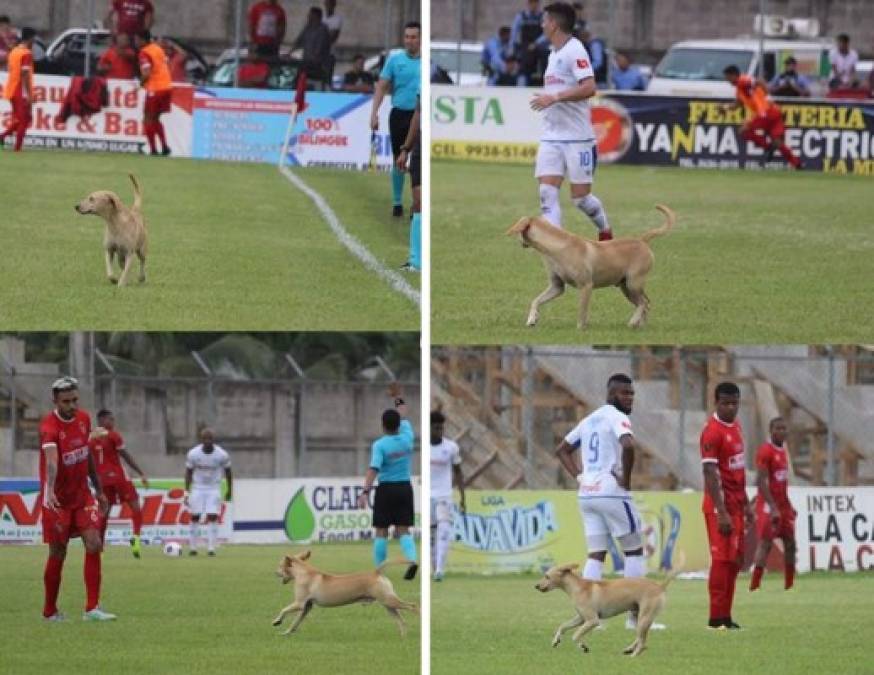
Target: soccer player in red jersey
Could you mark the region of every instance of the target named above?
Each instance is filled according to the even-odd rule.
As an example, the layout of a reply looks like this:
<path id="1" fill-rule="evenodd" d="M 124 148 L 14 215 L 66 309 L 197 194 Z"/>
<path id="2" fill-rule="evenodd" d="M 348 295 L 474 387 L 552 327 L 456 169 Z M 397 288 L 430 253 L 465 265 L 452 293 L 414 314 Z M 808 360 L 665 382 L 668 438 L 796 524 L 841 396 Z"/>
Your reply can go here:
<path id="1" fill-rule="evenodd" d="M 715 389 L 715 413 L 702 431 L 700 442 L 705 488 L 703 508 L 711 555 L 708 589 L 710 600 L 709 629 L 740 629 L 739 625 L 732 620 L 731 613 L 736 581 L 743 559 L 744 530 L 745 518 L 751 525 L 753 513 L 745 491 L 745 458 L 741 425 L 736 419 L 739 407 L 740 392 L 736 384 L 722 381 Z"/>
<path id="2" fill-rule="evenodd" d="M 110 0 L 109 9 L 105 19 L 105 24 L 111 27 L 115 34 L 124 33 L 132 37 L 144 30 L 151 30 L 154 18 L 154 8 L 150 0 Z M 115 20 L 112 19 L 115 14 Z"/>
<path id="3" fill-rule="evenodd" d="M 71 537 L 81 536 L 85 548 L 84 575 L 87 597 L 83 619 L 105 621 L 117 618 L 98 607 L 101 578 L 101 512 L 107 504 L 88 445 L 90 440 L 106 432 L 91 429 L 91 420 L 86 412 L 78 408 L 79 395 L 77 380 L 65 376 L 52 384 L 54 409 L 41 420 L 39 429 L 40 449 L 40 472 L 43 538 L 49 546 L 49 554 L 44 572 L 45 600 L 43 615 L 47 621 L 62 621 L 65 617 L 58 611 L 57 600 L 68 542 Z M 88 485 L 89 476 L 97 496 L 96 501 Z"/>
<path id="4" fill-rule="evenodd" d="M 726 104 L 726 108 L 744 106 L 752 113 L 752 117 L 744 123 L 741 134 L 742 138 L 766 150 L 765 161 L 769 161 L 775 151 L 779 151 L 786 161 L 795 169 L 803 168 L 801 161 L 784 142 L 785 129 L 780 108 L 769 98 L 767 86 L 765 82 L 746 75 L 741 75 L 736 65 L 728 65 L 723 72 L 726 80 L 736 88 L 737 101 L 733 104 Z"/>
<path id="5" fill-rule="evenodd" d="M 33 56 L 31 51 L 36 33 L 33 28 L 23 28 L 18 45 L 9 52 L 7 63 L 8 67 L 8 75 L 3 93 L 5 98 L 9 101 L 12 108 L 11 119 L 6 128 L 0 135 L 0 147 L 2 147 L 7 136 L 14 133 L 15 137 L 14 152 L 21 151 L 26 131 L 32 120 L 32 110 L 34 87 L 34 69 Z"/>
<path id="6" fill-rule="evenodd" d="M 135 52 L 131 45 L 130 37 L 124 32 L 113 36 L 113 41 L 109 48 L 100 56 L 97 66 L 97 72 L 103 77 L 111 79 L 136 79 L 137 57 Z"/>
<path id="7" fill-rule="evenodd" d="M 769 427 L 770 440 L 759 447 L 756 458 L 758 493 L 756 499 L 757 532 L 759 539 L 750 587 L 750 591 L 756 591 L 760 586 L 766 561 L 774 538 L 781 537 L 784 547 L 784 562 L 785 589 L 791 589 L 794 583 L 796 550 L 795 533 L 795 519 L 797 514 L 788 497 L 788 482 L 789 464 L 787 450 L 784 444 L 787 434 L 787 424 L 780 416 L 771 420 Z"/>
<path id="8" fill-rule="evenodd" d="M 111 411 L 103 409 L 98 412 L 97 419 L 99 427 L 106 430 L 107 434 L 100 438 L 95 438 L 90 441 L 89 445 L 108 504 L 107 511 L 104 515 L 102 531 L 102 538 L 105 543 L 105 535 L 108 524 L 108 510 L 114 504 L 125 504 L 130 509 L 133 528 L 133 536 L 130 540 L 133 556 L 139 559 L 141 554 L 140 539 L 142 524 L 142 514 L 136 489 L 128 477 L 121 463 L 122 459 L 140 475 L 144 487 L 148 487 L 147 477 L 124 447 L 124 440 L 114 427 L 114 417 Z"/>

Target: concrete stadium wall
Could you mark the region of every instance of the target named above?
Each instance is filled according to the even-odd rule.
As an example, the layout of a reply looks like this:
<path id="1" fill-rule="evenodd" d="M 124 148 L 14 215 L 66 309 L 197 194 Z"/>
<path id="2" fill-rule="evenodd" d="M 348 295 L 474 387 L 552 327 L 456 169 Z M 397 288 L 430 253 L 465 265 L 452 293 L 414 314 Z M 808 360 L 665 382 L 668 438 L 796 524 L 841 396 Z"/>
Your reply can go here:
<path id="1" fill-rule="evenodd" d="M 405 21 L 420 19 L 420 0 L 339 0 L 337 11 L 344 17 L 344 25 L 337 46 L 338 51 L 345 52 L 353 50 L 374 51 L 382 48 L 388 38 L 391 43 L 399 43 Z M 204 0 L 190 1 L 152 0 L 156 7 L 154 31 L 185 39 L 208 51 L 231 44 L 234 37 L 236 0 Z M 86 26 L 88 14 L 88 0 L 10 0 L 0 5 L 0 13 L 8 14 L 16 26 L 30 25 L 47 35 L 55 35 L 70 26 Z M 306 14 L 310 6 L 322 6 L 321 1 L 299 2 L 280 0 L 288 19 L 287 41 L 293 40 L 305 23 Z M 108 0 L 94 0 L 97 17 L 102 19 L 109 4 Z M 244 13 L 255 0 L 243 0 Z M 388 3 L 390 20 L 386 21 L 386 7 Z M 242 28 L 245 34 L 245 14 Z"/>
<path id="2" fill-rule="evenodd" d="M 759 8 L 758 0 L 598 0 L 584 1 L 587 20 L 594 34 L 606 39 L 611 33 L 611 6 L 617 9 L 615 20 L 616 44 L 611 46 L 653 59 L 677 40 L 703 38 L 729 38 L 753 32 L 753 19 Z M 794 17 L 810 17 L 819 19 L 823 35 L 833 36 L 842 32 L 848 33 L 860 54 L 874 54 L 874 9 L 870 0 L 768 0 L 768 13 Z M 459 1 L 463 6 L 463 40 L 482 41 L 495 34 L 500 25 L 511 25 L 515 14 L 526 6 L 524 0 L 431 0 L 432 36 L 436 39 L 455 39 L 459 33 Z"/>

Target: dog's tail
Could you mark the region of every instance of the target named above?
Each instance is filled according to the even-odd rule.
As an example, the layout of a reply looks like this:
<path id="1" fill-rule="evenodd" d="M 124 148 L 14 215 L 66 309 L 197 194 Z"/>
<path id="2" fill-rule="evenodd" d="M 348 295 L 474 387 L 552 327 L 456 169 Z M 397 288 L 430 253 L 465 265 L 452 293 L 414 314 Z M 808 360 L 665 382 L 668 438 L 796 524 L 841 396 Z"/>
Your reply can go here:
<path id="1" fill-rule="evenodd" d="M 649 230 L 641 235 L 640 239 L 647 242 L 656 237 L 668 233 L 672 228 L 676 219 L 675 213 L 668 207 L 662 204 L 658 204 L 654 207 L 665 216 L 665 223 L 660 227 Z"/>
<path id="2" fill-rule="evenodd" d="M 129 177 L 133 185 L 134 191 L 134 199 L 133 208 L 141 211 L 142 203 L 142 191 L 139 183 L 136 178 L 133 174 L 129 174 Z"/>
<path id="3" fill-rule="evenodd" d="M 391 560 L 387 560 L 383 562 L 377 566 L 375 571 L 380 575 L 384 573 L 384 568 L 388 566 L 395 565 L 405 565 L 409 566 L 412 562 L 408 560 L 403 558 L 396 558 Z"/>
<path id="4" fill-rule="evenodd" d="M 659 584 L 665 589 L 683 570 L 686 560 L 685 553 L 680 550 L 676 563 L 666 576 Z"/>

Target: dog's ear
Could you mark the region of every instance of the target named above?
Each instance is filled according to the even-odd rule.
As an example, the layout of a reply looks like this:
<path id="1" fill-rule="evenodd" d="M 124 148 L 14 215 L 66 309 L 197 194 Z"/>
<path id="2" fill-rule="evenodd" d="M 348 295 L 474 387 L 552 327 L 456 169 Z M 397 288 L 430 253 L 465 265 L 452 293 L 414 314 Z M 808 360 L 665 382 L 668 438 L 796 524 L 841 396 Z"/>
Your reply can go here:
<path id="1" fill-rule="evenodd" d="M 305 550 L 305 551 L 298 556 L 297 556 L 299 560 L 303 561 L 309 559 L 311 555 L 311 550 Z"/>
<path id="2" fill-rule="evenodd" d="M 118 197 L 113 194 L 108 195 L 108 200 L 112 207 L 116 211 L 120 210 L 122 205 Z"/>
<path id="3" fill-rule="evenodd" d="M 292 557 L 287 555 L 285 556 L 284 557 L 284 562 L 286 566 L 291 564 L 293 559 L 292 558 Z"/>
<path id="4" fill-rule="evenodd" d="M 571 563 L 561 566 L 559 569 L 562 574 L 571 573 L 580 568 L 580 563 Z"/>
<path id="5" fill-rule="evenodd" d="M 511 228 L 507 230 L 505 234 L 509 236 L 511 235 L 524 233 L 531 225 L 532 219 L 528 217 L 523 217 L 518 220 Z"/>

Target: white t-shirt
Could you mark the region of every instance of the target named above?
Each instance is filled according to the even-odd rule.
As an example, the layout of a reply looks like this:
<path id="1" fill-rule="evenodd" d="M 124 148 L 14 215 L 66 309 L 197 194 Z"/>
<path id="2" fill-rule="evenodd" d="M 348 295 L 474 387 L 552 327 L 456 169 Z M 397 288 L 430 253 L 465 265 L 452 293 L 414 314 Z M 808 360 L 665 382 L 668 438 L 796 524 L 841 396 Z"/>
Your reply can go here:
<path id="1" fill-rule="evenodd" d="M 343 23 L 342 15 L 336 13 L 329 17 L 325 16 L 323 19 L 323 24 L 327 27 L 329 31 L 341 31 Z"/>
<path id="2" fill-rule="evenodd" d="M 452 498 L 452 467 L 461 464 L 461 459 L 459 447 L 455 442 L 444 437 L 439 444 L 431 444 L 430 464 L 431 468 L 431 497 L 435 499 L 441 499 Z"/>
<path id="3" fill-rule="evenodd" d="M 858 54 L 856 50 L 850 49 L 846 55 L 842 54 L 836 46 L 829 51 L 829 59 L 837 74 L 842 83 L 848 84 L 851 82 L 854 69 L 858 62 Z"/>
<path id="4" fill-rule="evenodd" d="M 192 489 L 218 489 L 224 476 L 224 470 L 231 465 L 230 458 L 227 452 L 217 444 L 213 444 L 213 451 L 209 453 L 205 452 L 201 443 L 190 450 L 187 454 L 186 467 L 193 470 L 192 479 Z"/>
<path id="5" fill-rule="evenodd" d="M 580 495 L 607 494 L 626 494 L 624 488 L 620 487 L 616 480 L 622 473 L 621 461 L 622 447 L 619 439 L 626 435 L 633 435 L 629 417 L 611 404 L 605 404 L 586 417 L 565 437 L 565 441 L 580 450 L 583 473 L 580 483 Z"/>
<path id="6" fill-rule="evenodd" d="M 554 104 L 544 110 L 541 141 L 593 141 L 595 137 L 591 122 L 591 113 L 588 100 L 580 101 L 565 101 Z M 571 37 L 561 48 L 550 52 L 547 68 L 544 75 L 544 89 L 546 93 L 553 94 L 575 87 L 584 79 L 594 77 L 594 73 L 586 49 L 578 39 Z"/>

